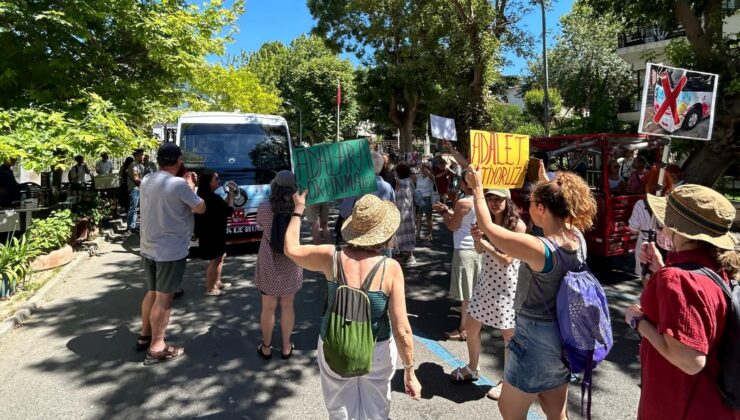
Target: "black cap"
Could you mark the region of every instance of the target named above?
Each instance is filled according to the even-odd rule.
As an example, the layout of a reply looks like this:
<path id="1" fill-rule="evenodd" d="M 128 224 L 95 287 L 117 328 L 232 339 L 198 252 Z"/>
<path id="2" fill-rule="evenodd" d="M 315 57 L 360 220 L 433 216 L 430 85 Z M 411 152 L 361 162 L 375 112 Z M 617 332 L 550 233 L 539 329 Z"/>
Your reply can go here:
<path id="1" fill-rule="evenodd" d="M 164 142 L 159 148 L 157 154 L 157 159 L 158 163 L 167 165 L 176 163 L 178 158 L 180 158 L 182 154 L 181 149 L 175 143 L 171 142 Z"/>
<path id="2" fill-rule="evenodd" d="M 144 150 L 142 149 L 135 149 L 133 153 L 132 154 L 133 156 L 137 156 L 143 154 L 144 152 Z"/>

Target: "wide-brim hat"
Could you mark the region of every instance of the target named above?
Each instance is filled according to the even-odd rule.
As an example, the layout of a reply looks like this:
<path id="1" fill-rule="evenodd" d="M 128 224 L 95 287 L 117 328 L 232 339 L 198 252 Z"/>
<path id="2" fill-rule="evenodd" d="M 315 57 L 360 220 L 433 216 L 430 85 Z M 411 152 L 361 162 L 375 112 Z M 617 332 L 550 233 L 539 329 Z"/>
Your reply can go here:
<path id="1" fill-rule="evenodd" d="M 733 205 L 723 196 L 714 190 L 700 185 L 687 184 L 678 187 L 665 197 L 658 197 L 654 195 L 648 194 L 647 199 L 649 205 L 656 217 L 664 226 L 689 239 L 703 241 L 725 250 L 733 250 L 736 244 L 730 232 L 730 228 L 735 218 L 736 211 Z"/>
<path id="2" fill-rule="evenodd" d="M 511 198 L 511 194 L 509 189 L 503 188 L 488 188 L 490 189 L 486 189 L 484 195 L 493 195 L 504 198 Z"/>
<path id="3" fill-rule="evenodd" d="M 344 222 L 341 229 L 342 237 L 350 244 L 360 246 L 373 246 L 382 244 L 388 241 L 396 232 L 400 224 L 400 213 L 394 202 L 382 200 L 376 196 L 371 194 L 367 194 L 359 199 L 354 205 L 352 213 Z"/>

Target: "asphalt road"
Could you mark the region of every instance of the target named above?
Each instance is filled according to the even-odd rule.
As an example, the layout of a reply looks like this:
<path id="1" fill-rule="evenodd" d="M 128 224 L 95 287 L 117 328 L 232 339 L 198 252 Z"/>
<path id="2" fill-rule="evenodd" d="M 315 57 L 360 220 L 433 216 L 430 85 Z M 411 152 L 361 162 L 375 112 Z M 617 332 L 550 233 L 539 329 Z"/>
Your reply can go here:
<path id="1" fill-rule="evenodd" d="M 176 302 L 167 336 L 172 342 L 186 346 L 186 357 L 173 363 L 144 367 L 142 354 L 132 349 L 140 327 L 139 306 L 145 289 L 139 264 L 137 237 L 130 237 L 102 247 L 100 253 L 79 266 L 53 293 L 40 312 L 0 341 L 0 394 L 4 396 L 0 417 L 7 419 L 31 419 L 167 418 L 318 419 L 326 417 L 319 385 L 316 348 L 319 325 L 325 290 L 324 280 L 314 273 L 306 272 L 304 286 L 296 298 L 297 323 L 293 339 L 297 347 L 293 358 L 286 362 L 278 358 L 265 362 L 254 353 L 259 342 L 259 293 L 252 284 L 256 247 L 233 249 L 224 266 L 224 279 L 236 285 L 221 299 L 203 298 L 205 261 L 190 260 L 184 284 L 185 296 Z M 448 371 L 468 361 L 465 343 L 444 341 L 441 334 L 456 327 L 459 321 L 458 305 L 447 298 L 451 252 L 451 235 L 437 230 L 433 249 L 427 245 L 417 248 L 417 265 L 406 270 L 408 312 L 415 335 L 415 356 L 424 393 L 421 401 L 413 401 L 403 393 L 401 369 L 393 381 L 392 419 L 500 418 L 495 402 L 485 398 L 485 392 L 501 375 L 504 348 L 499 334 L 490 328 L 483 331 L 482 379 L 475 384 L 456 385 L 449 382 Z M 621 273 L 614 272 L 602 277 L 612 310 L 615 345 L 608 359 L 596 370 L 593 388 L 593 417 L 599 419 L 634 419 L 639 395 L 639 367 L 636 355 L 638 339 L 624 324 L 620 311 L 638 298 L 639 282 Z M 569 410 L 572 418 L 580 418 L 580 386 L 574 381 L 569 394 Z M 535 405 L 530 413 L 531 420 L 545 417 Z M 276 329 L 274 342 L 279 344 L 279 333 Z"/>

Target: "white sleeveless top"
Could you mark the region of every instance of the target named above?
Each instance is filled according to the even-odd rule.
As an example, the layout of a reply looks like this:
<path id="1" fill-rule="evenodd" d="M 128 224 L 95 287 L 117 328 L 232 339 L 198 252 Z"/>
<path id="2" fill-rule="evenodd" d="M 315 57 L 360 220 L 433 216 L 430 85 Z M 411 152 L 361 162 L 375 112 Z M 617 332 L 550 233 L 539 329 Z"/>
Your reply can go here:
<path id="1" fill-rule="evenodd" d="M 453 241 L 455 249 L 474 249 L 474 241 L 471 232 L 471 225 L 476 223 L 476 218 L 475 211 L 472 207 L 470 210 L 463 218 L 459 228 L 453 232 Z M 472 200 L 472 196 L 471 198 L 464 198 L 463 200 Z"/>

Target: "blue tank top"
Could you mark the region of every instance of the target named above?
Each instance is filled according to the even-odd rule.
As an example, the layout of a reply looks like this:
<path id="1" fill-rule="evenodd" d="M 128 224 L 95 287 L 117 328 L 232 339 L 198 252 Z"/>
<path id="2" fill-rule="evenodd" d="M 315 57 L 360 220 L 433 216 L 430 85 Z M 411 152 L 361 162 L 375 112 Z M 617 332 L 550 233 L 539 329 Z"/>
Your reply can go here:
<path id="1" fill-rule="evenodd" d="M 391 329 L 390 319 L 388 315 L 388 306 L 389 296 L 382 291 L 382 286 L 385 271 L 383 266 L 383 272 L 381 276 L 380 290 L 373 290 L 367 292 L 370 303 L 372 332 L 376 341 L 384 341 L 390 339 Z M 339 250 L 334 252 L 334 260 L 335 274 L 333 279 L 327 282 L 327 297 L 326 308 L 322 317 L 320 333 L 321 338 L 325 339 L 328 328 L 329 320 L 327 313 L 328 309 L 333 307 L 336 296 L 336 292 L 339 286 L 336 277 L 344 274 L 337 271 L 342 269 Z"/>

